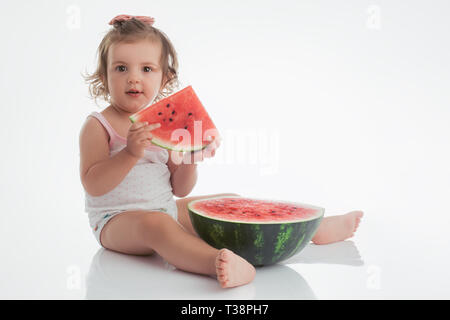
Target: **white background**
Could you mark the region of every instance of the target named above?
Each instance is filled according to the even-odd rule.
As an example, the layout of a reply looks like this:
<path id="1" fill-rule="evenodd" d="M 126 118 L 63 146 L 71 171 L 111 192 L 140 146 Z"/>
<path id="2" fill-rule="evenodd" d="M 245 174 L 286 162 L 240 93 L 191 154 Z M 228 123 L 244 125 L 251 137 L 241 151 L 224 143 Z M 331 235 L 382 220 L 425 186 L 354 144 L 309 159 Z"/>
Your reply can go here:
<path id="1" fill-rule="evenodd" d="M 29 1 L 1 2 L 1 33 L 0 70 L 2 127 L 0 246 L 0 299 L 123 297 L 160 299 L 285 298 L 450 298 L 449 218 L 450 174 L 450 93 L 449 3 L 445 1 L 240 1 Z M 156 257 L 136 258 L 100 250 L 89 228 L 78 171 L 79 163 L 78 134 L 86 116 L 105 107 L 90 100 L 81 73 L 94 71 L 97 47 L 109 27 L 108 22 L 117 14 L 149 15 L 156 18 L 155 26 L 166 32 L 179 54 L 181 82 L 193 86 L 225 139 L 216 156 L 200 165 L 198 182 L 191 195 L 234 192 L 247 196 L 304 202 L 326 208 L 326 216 L 361 209 L 365 215 L 356 236 L 349 241 L 327 246 L 310 246 L 288 263 L 259 270 L 254 284 L 224 292 L 218 288 L 214 280 L 173 270 Z"/>

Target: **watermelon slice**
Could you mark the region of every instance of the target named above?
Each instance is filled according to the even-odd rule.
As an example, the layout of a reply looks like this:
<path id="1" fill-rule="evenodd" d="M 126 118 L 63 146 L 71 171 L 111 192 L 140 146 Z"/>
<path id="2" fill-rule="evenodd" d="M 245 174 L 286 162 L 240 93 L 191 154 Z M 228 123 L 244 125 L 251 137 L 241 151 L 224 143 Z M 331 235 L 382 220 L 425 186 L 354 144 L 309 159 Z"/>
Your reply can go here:
<path id="1" fill-rule="evenodd" d="M 151 143 L 170 150 L 181 151 L 195 151 L 203 149 L 212 142 L 207 137 L 218 138 L 218 132 L 214 124 L 191 86 L 189 86 L 166 98 L 165 98 L 129 117 L 132 123 L 136 122 L 161 123 L 159 128 L 152 130 L 153 137 Z"/>
<path id="2" fill-rule="evenodd" d="M 307 245 L 314 235 L 324 214 L 324 209 L 310 205 L 291 202 L 266 200 L 240 197 L 224 196 L 212 198 L 195 200 L 188 203 L 188 211 L 193 226 L 199 237 L 212 246 L 218 249 L 227 248 L 239 255 L 255 266 L 274 264 L 290 257 L 299 252 Z"/>

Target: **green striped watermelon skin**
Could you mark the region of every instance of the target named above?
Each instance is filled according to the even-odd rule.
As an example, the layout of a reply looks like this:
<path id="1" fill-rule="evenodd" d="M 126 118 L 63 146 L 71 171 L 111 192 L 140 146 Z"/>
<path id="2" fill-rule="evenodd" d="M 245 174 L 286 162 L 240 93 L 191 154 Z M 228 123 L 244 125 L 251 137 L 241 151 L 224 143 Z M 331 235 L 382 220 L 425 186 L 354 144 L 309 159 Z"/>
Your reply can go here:
<path id="1" fill-rule="evenodd" d="M 213 247 L 219 249 L 226 248 L 231 250 L 245 259 L 254 266 L 263 266 L 277 263 L 286 259 L 301 251 L 310 241 L 314 235 L 323 217 L 323 215 L 311 220 L 298 222 L 274 223 L 255 223 L 237 222 L 218 220 L 197 214 L 188 207 L 189 214 L 193 226 L 199 237 Z"/>

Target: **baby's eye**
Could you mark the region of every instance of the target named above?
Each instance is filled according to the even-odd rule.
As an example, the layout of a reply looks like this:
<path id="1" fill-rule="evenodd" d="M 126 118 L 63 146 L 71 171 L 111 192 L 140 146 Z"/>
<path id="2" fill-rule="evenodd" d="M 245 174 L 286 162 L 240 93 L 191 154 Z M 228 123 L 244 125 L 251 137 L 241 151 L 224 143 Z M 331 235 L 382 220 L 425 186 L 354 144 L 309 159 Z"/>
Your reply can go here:
<path id="1" fill-rule="evenodd" d="M 117 65 L 116 70 L 121 71 L 119 72 L 125 71 L 126 67 L 122 65 L 119 66 L 118 67 Z"/>
<path id="2" fill-rule="evenodd" d="M 147 66 L 145 68 L 144 66 L 144 71 L 147 72 L 153 71 L 152 70 L 152 68 Z"/>

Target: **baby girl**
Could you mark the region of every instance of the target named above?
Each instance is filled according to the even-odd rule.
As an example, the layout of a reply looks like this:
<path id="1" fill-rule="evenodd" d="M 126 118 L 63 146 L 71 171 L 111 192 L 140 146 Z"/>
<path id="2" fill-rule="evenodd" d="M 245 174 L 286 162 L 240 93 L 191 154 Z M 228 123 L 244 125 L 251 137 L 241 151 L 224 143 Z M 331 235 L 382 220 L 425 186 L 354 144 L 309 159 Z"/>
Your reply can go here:
<path id="1" fill-rule="evenodd" d="M 189 272 L 215 276 L 222 287 L 233 287 L 246 284 L 253 280 L 256 272 L 254 267 L 244 259 L 226 248 L 215 249 L 198 237 L 191 224 L 187 210 L 187 203 L 193 200 L 220 196 L 216 194 L 192 197 L 187 197 L 195 185 L 197 178 L 197 164 L 208 157 L 213 157 L 221 141 L 215 138 L 204 151 L 181 154 L 183 161 L 173 161 L 180 158 L 180 153 L 171 152 L 151 144 L 152 130 L 159 127 L 160 123 L 130 122 L 129 117 L 150 104 L 173 93 L 178 83 L 178 61 L 176 52 L 171 42 L 163 32 L 153 26 L 154 19 L 150 17 L 119 15 L 110 22 L 111 28 L 99 45 L 97 70 L 87 77 L 91 94 L 95 99 L 102 98 L 110 105 L 100 112 L 93 112 L 87 118 L 80 132 L 80 175 L 86 198 L 86 208 L 92 230 L 99 244 L 105 248 L 126 254 L 147 255 L 156 252 L 175 267 Z M 312 240 L 316 244 L 325 244 L 344 240 L 354 235 L 363 214 L 360 210 L 324 218 Z M 232 193 L 220 195 L 237 195 Z"/>

